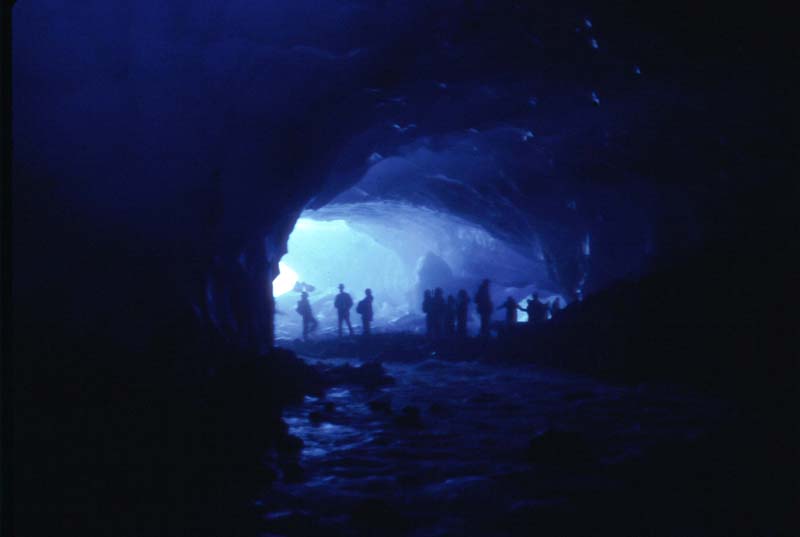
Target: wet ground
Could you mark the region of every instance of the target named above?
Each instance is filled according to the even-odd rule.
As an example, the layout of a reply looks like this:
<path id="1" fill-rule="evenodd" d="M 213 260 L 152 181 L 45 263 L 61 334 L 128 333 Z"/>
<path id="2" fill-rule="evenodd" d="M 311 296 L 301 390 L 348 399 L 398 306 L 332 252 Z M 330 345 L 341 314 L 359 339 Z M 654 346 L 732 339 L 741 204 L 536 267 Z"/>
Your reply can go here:
<path id="1" fill-rule="evenodd" d="M 270 535 L 300 536 L 323 535 L 527 535 L 536 529 L 536 521 L 581 515 L 574 498 L 602 497 L 629 486 L 630 473 L 614 472 L 653 447 L 688 442 L 727 419 L 730 409 L 722 402 L 667 386 L 614 387 L 591 379 L 529 366 L 443 361 L 434 358 L 412 363 L 383 363 L 396 383 L 377 389 L 343 385 L 330 388 L 323 398 L 306 397 L 304 404 L 286 411 L 284 417 L 292 433 L 304 440 L 297 471 L 289 474 L 259 501 Z M 359 360 L 305 358 L 312 364 L 360 366 Z"/>

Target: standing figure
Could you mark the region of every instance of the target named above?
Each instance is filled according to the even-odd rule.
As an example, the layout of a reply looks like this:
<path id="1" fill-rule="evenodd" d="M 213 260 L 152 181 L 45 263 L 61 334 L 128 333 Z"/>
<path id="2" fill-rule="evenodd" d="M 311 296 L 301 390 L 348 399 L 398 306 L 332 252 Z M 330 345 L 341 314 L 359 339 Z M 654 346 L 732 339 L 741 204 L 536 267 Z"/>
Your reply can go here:
<path id="1" fill-rule="evenodd" d="M 525 308 L 519 306 L 519 310 L 528 313 L 527 324 L 529 325 L 533 325 L 533 312 L 534 308 L 532 299 L 527 299 Z"/>
<path id="2" fill-rule="evenodd" d="M 509 296 L 504 303 L 500 305 L 497 309 L 506 309 L 505 320 L 506 325 L 509 330 L 516 324 L 517 318 L 517 313 L 518 305 L 516 301 L 513 297 Z"/>
<path id="3" fill-rule="evenodd" d="M 317 329 L 318 323 L 316 319 L 314 318 L 310 304 L 308 300 L 308 292 L 302 292 L 300 301 L 297 302 L 296 312 L 302 316 L 303 324 L 303 339 L 307 340 L 310 333 Z"/>
<path id="4" fill-rule="evenodd" d="M 447 336 L 451 337 L 455 335 L 456 326 L 457 306 L 456 298 L 452 295 L 447 296 L 445 320 L 445 331 Z"/>
<path id="5" fill-rule="evenodd" d="M 373 305 L 372 307 L 373 299 L 371 289 L 365 289 L 365 297 L 358 303 L 357 312 L 362 316 L 363 335 L 367 337 L 370 333 L 370 326 L 373 319 Z"/>
<path id="6" fill-rule="evenodd" d="M 529 323 L 540 324 L 546 322 L 548 308 L 547 304 L 540 301 L 537 293 L 534 293 L 528 307 Z"/>
<path id="7" fill-rule="evenodd" d="M 443 337 L 445 330 L 445 320 L 447 305 L 444 297 L 442 288 L 435 288 L 431 306 L 433 314 L 433 319 L 434 337 L 439 338 Z"/>
<path id="8" fill-rule="evenodd" d="M 491 316 L 493 312 L 493 306 L 489 291 L 489 280 L 485 279 L 480 285 L 475 297 L 475 301 L 478 312 L 480 316 L 480 320 L 481 324 L 480 329 L 480 334 L 483 338 L 489 336 Z"/>
<path id="9" fill-rule="evenodd" d="M 422 306 L 422 309 L 425 314 L 426 318 L 426 333 L 429 338 L 432 338 L 434 334 L 434 325 L 433 321 L 434 317 L 434 314 L 432 306 L 432 292 L 429 290 L 425 290 L 424 295 Z"/>
<path id="10" fill-rule="evenodd" d="M 554 301 L 551 303 L 550 308 L 550 314 L 551 318 L 555 318 L 559 313 L 561 310 L 560 298 L 556 297 Z"/>
<path id="11" fill-rule="evenodd" d="M 353 305 L 353 301 L 349 293 L 344 292 L 344 284 L 338 284 L 339 292 L 335 299 L 334 305 L 337 311 L 338 317 L 338 333 L 339 337 L 342 337 L 342 329 L 343 321 L 348 326 L 350 336 L 353 336 L 353 329 L 350 320 L 349 312 Z"/>
<path id="12" fill-rule="evenodd" d="M 466 290 L 462 289 L 458 291 L 457 297 L 457 335 L 464 338 L 467 334 L 467 329 L 468 311 L 470 299 Z"/>

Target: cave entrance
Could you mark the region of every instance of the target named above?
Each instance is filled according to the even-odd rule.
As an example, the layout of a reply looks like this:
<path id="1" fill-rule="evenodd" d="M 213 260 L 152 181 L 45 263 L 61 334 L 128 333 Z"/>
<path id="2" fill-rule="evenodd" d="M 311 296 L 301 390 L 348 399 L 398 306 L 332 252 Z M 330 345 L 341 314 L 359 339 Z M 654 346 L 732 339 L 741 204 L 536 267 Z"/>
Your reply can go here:
<path id="1" fill-rule="evenodd" d="M 275 331 L 277 340 L 295 339 L 302 334 L 302 318 L 294 309 L 302 291 L 307 291 L 314 315 L 319 322 L 316 337 L 333 336 L 337 331 L 336 312 L 333 303 L 341 282 L 357 304 L 367 287 L 374 294 L 375 332 L 395 331 L 422 332 L 425 325 L 421 305 L 423 290 L 442 286 L 447 296 L 465 288 L 471 297 L 482 279 L 491 278 L 493 299 L 498 305 L 509 295 L 521 300 L 531 294 L 546 277 L 545 266 L 533 256 L 521 254 L 518 247 L 494 236 L 479 226 L 447 212 L 398 202 L 372 201 L 361 203 L 331 204 L 316 210 L 303 211 L 288 239 L 288 252 L 280 261 L 280 274 L 272 281 L 276 308 Z M 351 318 L 357 333 L 361 321 L 353 308 Z M 477 317 L 469 324 L 477 328 Z"/>
<path id="2" fill-rule="evenodd" d="M 370 288 L 374 294 L 375 329 L 379 331 L 409 315 L 412 308 L 410 291 L 414 284 L 414 271 L 398 252 L 382 243 L 380 233 L 368 233 L 344 219 L 324 220 L 305 214 L 297 222 L 288 242 L 288 252 L 279 263 L 280 274 L 273 282 L 273 294 L 276 305 L 276 339 L 293 339 L 302 332 L 301 316 L 294 310 L 302 292 L 306 290 L 315 316 L 319 323 L 316 335 L 333 335 L 337 329 L 334 301 L 339 284 L 344 284 L 356 304 L 363 296 L 366 288 Z M 354 308 L 351 312 L 351 322 L 357 327 L 359 320 Z"/>

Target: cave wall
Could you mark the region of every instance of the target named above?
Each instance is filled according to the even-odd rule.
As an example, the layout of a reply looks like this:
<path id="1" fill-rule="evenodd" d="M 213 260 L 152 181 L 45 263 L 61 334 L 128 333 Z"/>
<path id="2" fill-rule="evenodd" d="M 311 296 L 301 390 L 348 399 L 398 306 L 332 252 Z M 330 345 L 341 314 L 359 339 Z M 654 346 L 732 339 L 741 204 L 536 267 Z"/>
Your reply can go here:
<path id="1" fill-rule="evenodd" d="M 655 16 L 634 6 L 540 5 L 511 2 L 388 2 L 373 6 L 355 2 L 247 2 L 167 3 L 151 1 L 113 5 L 97 0 L 74 4 L 29 0 L 14 7 L 15 302 L 30 314 L 30 324 L 64 322 L 89 335 L 99 325 L 104 333 L 139 344 L 145 334 L 172 323 L 169 312 L 183 310 L 216 324 L 229 339 L 258 349 L 269 343 L 270 303 L 240 297 L 266 295 L 293 220 L 304 207 L 320 207 L 351 186 L 360 185 L 384 164 L 371 156 L 394 157 L 425 167 L 422 174 L 378 175 L 365 199 L 400 200 L 454 213 L 546 259 L 552 278 L 571 294 L 588 274 L 587 292 L 646 267 L 652 257 L 686 250 L 725 228 L 753 183 L 768 180 L 779 149 L 768 126 L 780 124 L 780 102 L 769 98 L 779 57 L 764 57 L 769 44 L 753 37 L 763 26 L 767 11 L 747 26 L 748 14 L 726 10 L 727 26 L 707 24 L 717 13 L 710 9 L 689 20 L 676 15 L 687 5 L 656 6 Z M 591 259 L 582 253 L 587 234 L 591 237 Z M 266 341 L 249 336 L 266 330 Z"/>
<path id="2" fill-rule="evenodd" d="M 321 207 L 370 174 L 373 154 L 432 164 L 413 190 L 379 180 L 366 196 L 425 204 L 477 222 L 511 242 L 541 250 L 556 279 L 569 289 L 580 279 L 582 240 L 591 232 L 590 290 L 624 274 L 646 254 L 661 261 L 717 236 L 730 241 L 724 255 L 752 267 L 744 294 L 752 311 L 761 311 L 759 285 L 774 290 L 770 320 L 789 309 L 777 272 L 794 266 L 773 256 L 792 250 L 794 219 L 761 218 L 770 211 L 795 210 L 796 180 L 776 190 L 771 182 L 785 176 L 791 129 L 785 55 L 797 49 L 774 27 L 793 20 L 761 3 L 756 10 L 723 2 L 615 3 L 565 2 L 538 4 L 502 0 L 370 2 L 330 1 L 135 2 L 19 0 L 14 7 L 13 357 L 14 448 L 14 515 L 33 534 L 165 535 L 184 530 L 217 536 L 248 515 L 239 510 L 221 512 L 216 525 L 208 524 L 227 492 L 240 487 L 229 478 L 259 468 L 266 445 L 287 436 L 280 423 L 281 388 L 295 388 L 300 377 L 285 361 L 270 371 L 258 354 L 269 346 L 272 317 L 269 285 L 294 220 L 305 207 Z M 461 174 L 471 161 L 455 152 L 475 134 L 477 129 L 507 177 Z M 499 208 L 517 185 L 512 219 L 490 218 L 477 200 Z M 210 382 L 221 365 L 249 360 L 249 365 Z M 592 18 L 601 48 L 590 47 L 583 18 Z M 726 285 L 711 295 L 733 301 Z M 739 272 L 722 283 L 740 286 Z M 703 277 L 713 283 L 715 264 Z"/>

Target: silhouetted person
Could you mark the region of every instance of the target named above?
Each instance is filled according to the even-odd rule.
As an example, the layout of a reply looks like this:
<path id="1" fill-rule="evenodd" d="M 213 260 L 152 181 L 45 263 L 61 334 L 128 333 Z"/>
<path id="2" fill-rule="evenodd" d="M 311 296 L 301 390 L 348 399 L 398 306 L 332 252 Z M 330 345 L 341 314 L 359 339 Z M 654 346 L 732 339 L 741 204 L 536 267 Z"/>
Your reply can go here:
<path id="1" fill-rule="evenodd" d="M 438 338 L 442 337 L 445 332 L 445 320 L 447 309 L 447 305 L 441 288 L 436 288 L 431 303 L 433 322 L 434 332 L 434 336 Z"/>
<path id="2" fill-rule="evenodd" d="M 362 316 L 363 334 L 365 336 L 370 335 L 370 326 L 373 319 L 373 305 L 372 307 L 373 299 L 371 289 L 365 289 L 365 297 L 358 303 L 357 312 Z"/>
<path id="3" fill-rule="evenodd" d="M 480 285 L 475 297 L 476 308 L 480 316 L 480 323 L 481 321 L 480 332 L 481 336 L 488 337 L 490 332 L 490 323 L 493 310 L 493 306 L 489 291 L 489 280 L 485 279 Z"/>
<path id="4" fill-rule="evenodd" d="M 316 330 L 318 324 L 316 320 L 313 316 L 312 310 L 308 298 L 308 293 L 302 292 L 300 301 L 297 304 L 296 311 L 302 316 L 303 322 L 303 339 L 306 340 L 309 334 L 315 330 Z"/>
<path id="5" fill-rule="evenodd" d="M 445 332 L 448 337 L 452 337 L 455 333 L 456 327 L 457 305 L 456 299 L 453 295 L 449 295 L 447 298 L 445 320 Z"/>
<path id="6" fill-rule="evenodd" d="M 467 336 L 467 329 L 468 311 L 470 299 L 466 290 L 462 289 L 458 291 L 456 308 L 457 310 L 457 334 L 462 337 Z"/>
<path id="7" fill-rule="evenodd" d="M 533 299 L 527 299 L 525 308 L 519 306 L 518 309 L 527 313 L 528 314 L 527 323 L 529 324 L 533 324 Z"/>
<path id="8" fill-rule="evenodd" d="M 338 334 L 340 338 L 342 335 L 342 326 L 345 322 L 349 330 L 349 334 L 353 336 L 353 329 L 350 320 L 350 310 L 353 305 L 353 300 L 349 293 L 344 292 L 344 284 L 338 284 L 339 292 L 335 299 L 334 305 L 337 311 L 338 317 Z"/>
<path id="9" fill-rule="evenodd" d="M 550 312 L 551 318 L 555 318 L 558 315 L 562 308 L 561 307 L 560 298 L 556 297 L 554 301 L 551 303 L 550 308 Z"/>
<path id="10" fill-rule="evenodd" d="M 516 324 L 517 318 L 517 313 L 518 305 L 516 301 L 513 297 L 509 296 L 504 303 L 500 305 L 497 309 L 506 309 L 505 320 L 506 326 L 509 328 Z"/>
<path id="11" fill-rule="evenodd" d="M 424 295 L 422 306 L 422 309 L 425 314 L 426 318 L 426 333 L 428 337 L 434 337 L 434 315 L 432 303 L 433 299 L 431 290 L 425 290 Z"/>
<path id="12" fill-rule="evenodd" d="M 539 300 L 538 294 L 534 293 L 532 296 L 532 300 L 528 306 L 529 323 L 540 324 L 546 321 L 547 317 L 548 306 Z"/>

